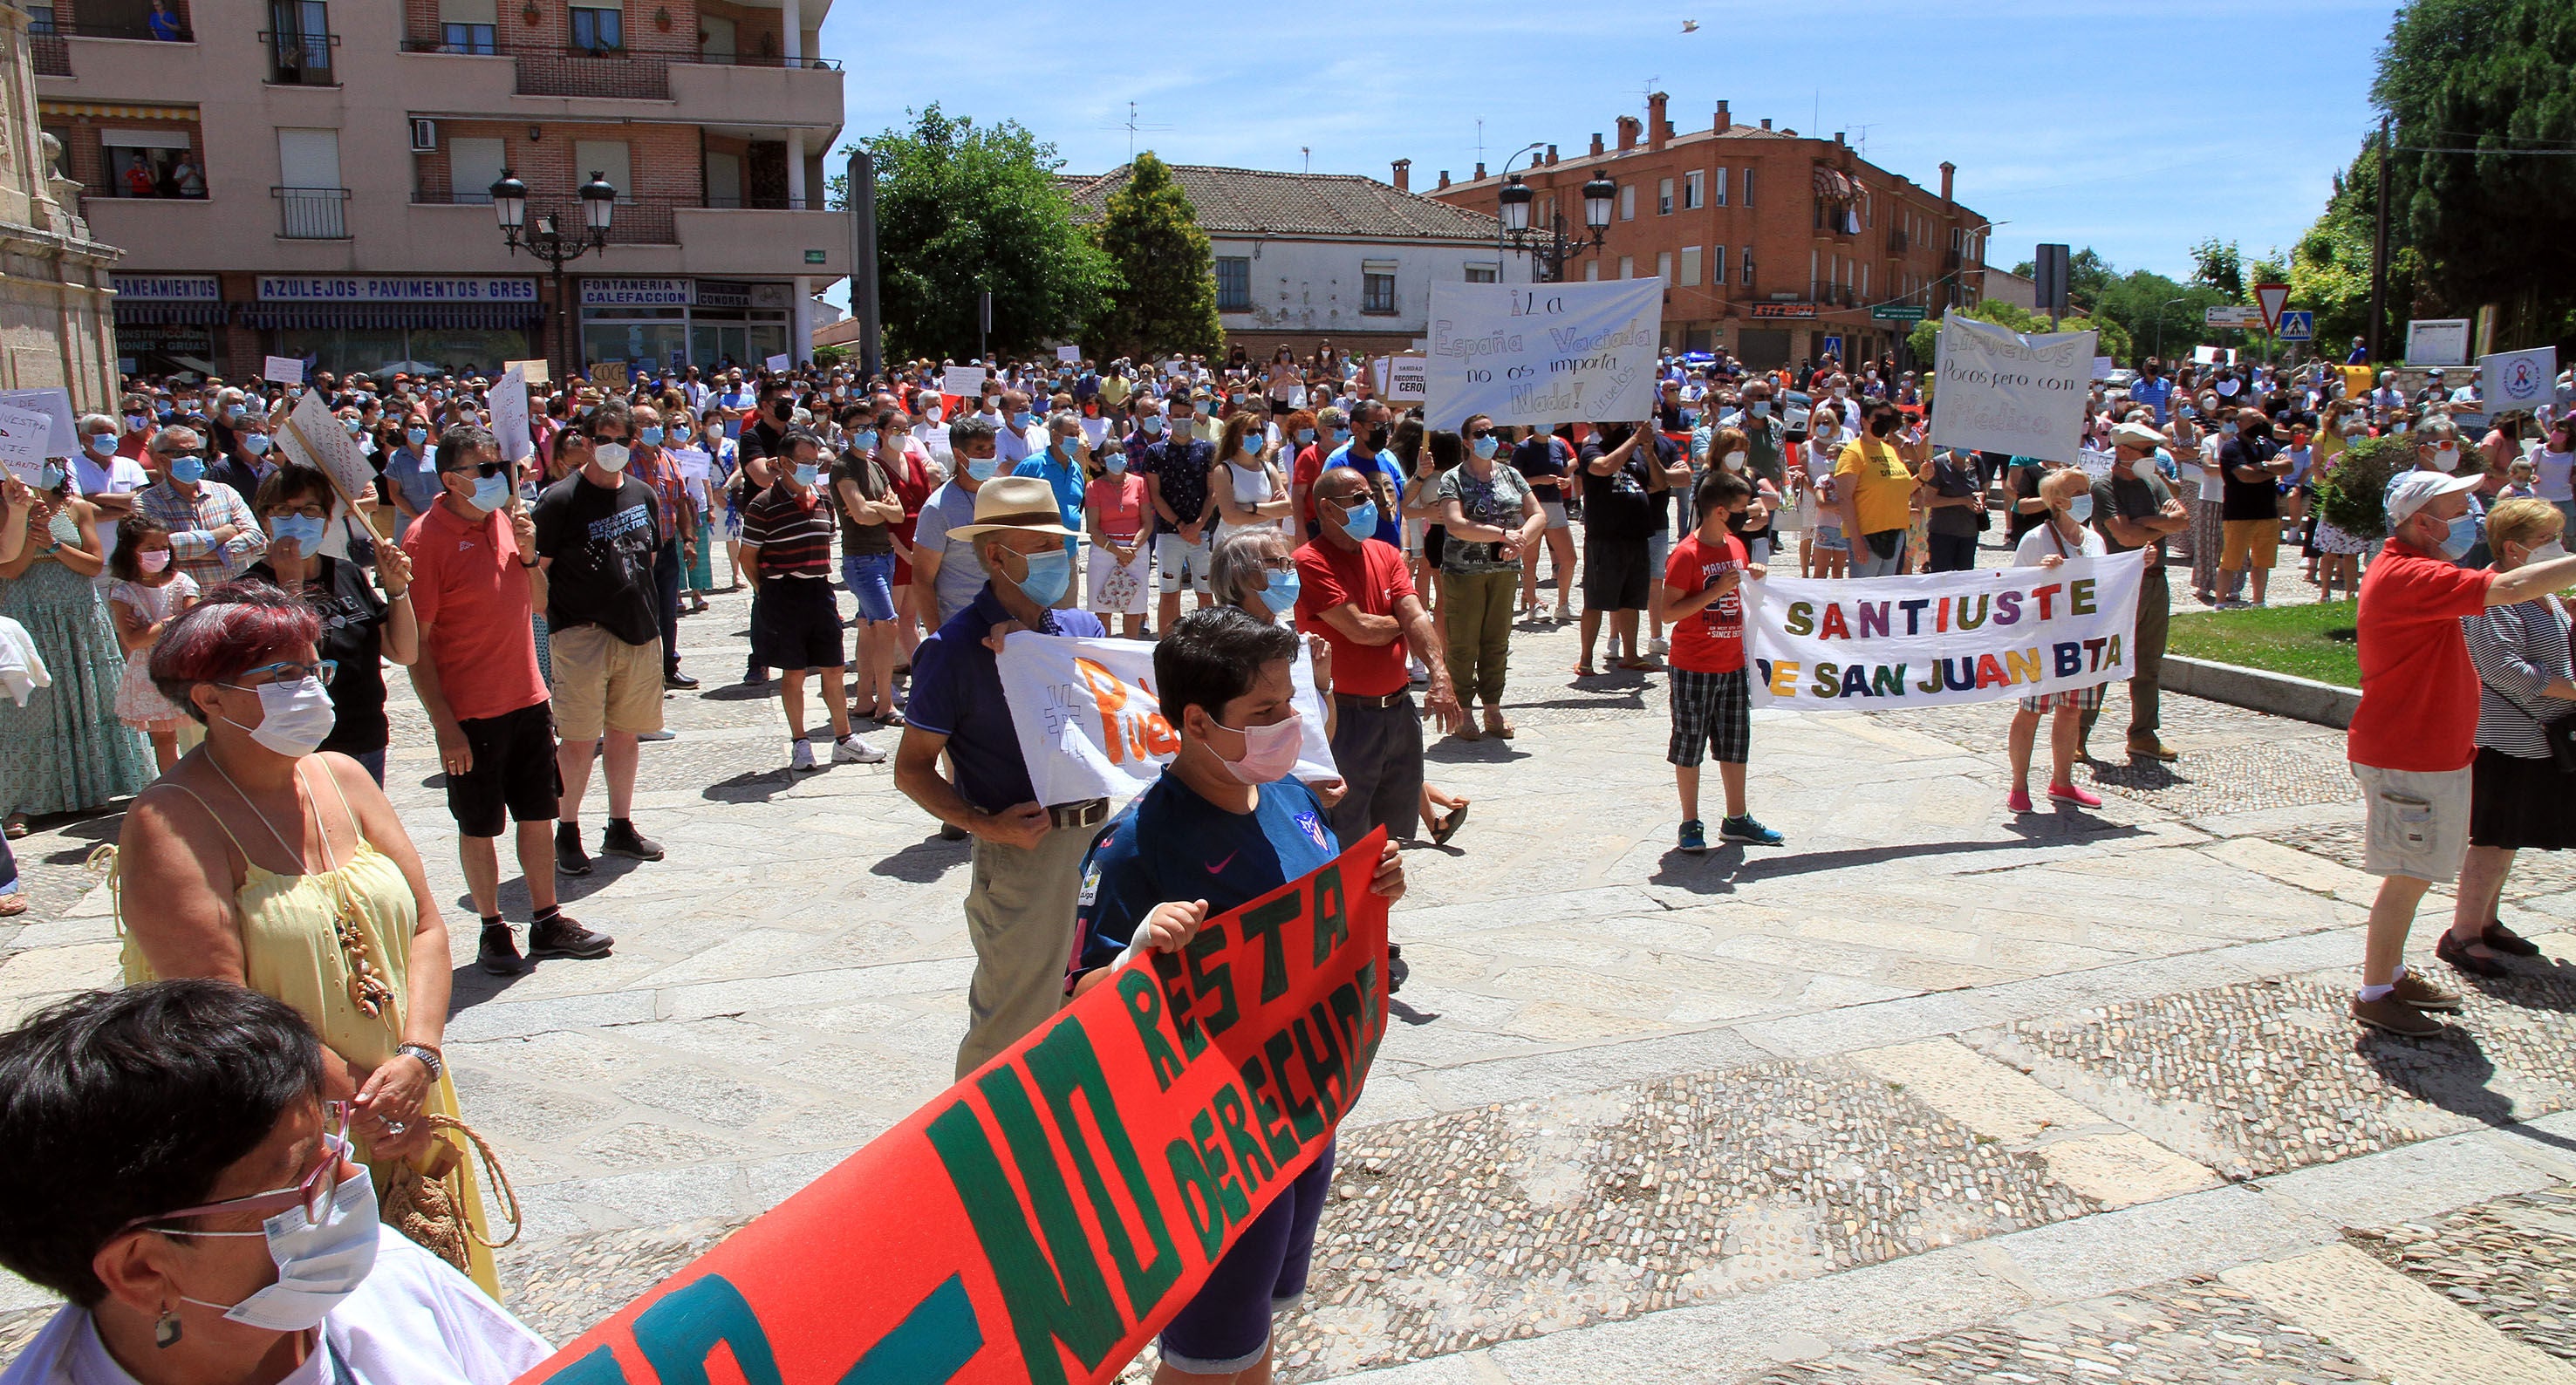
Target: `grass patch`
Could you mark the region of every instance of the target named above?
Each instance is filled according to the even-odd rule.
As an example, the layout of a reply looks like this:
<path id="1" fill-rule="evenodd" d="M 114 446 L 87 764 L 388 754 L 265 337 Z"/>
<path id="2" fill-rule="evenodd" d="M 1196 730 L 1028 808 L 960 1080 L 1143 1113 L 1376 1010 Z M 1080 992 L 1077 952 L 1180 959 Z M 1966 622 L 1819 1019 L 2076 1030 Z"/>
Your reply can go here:
<path id="1" fill-rule="evenodd" d="M 2345 601 L 2256 609 L 2188 613 L 2175 616 L 2170 625 L 2169 652 L 2183 656 L 2252 667 L 2352 688 L 2359 688 L 2354 602 Z"/>

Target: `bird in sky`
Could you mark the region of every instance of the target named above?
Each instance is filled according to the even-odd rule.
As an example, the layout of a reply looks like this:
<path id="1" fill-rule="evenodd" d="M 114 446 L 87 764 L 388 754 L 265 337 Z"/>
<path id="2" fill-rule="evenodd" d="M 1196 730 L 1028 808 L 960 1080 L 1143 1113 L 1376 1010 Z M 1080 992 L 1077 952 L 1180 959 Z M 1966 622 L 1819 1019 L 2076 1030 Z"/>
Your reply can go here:
<path id="1" fill-rule="evenodd" d="M 1686 34 L 1696 32 L 1699 26 L 1695 19 L 1683 19 L 1681 31 Z"/>

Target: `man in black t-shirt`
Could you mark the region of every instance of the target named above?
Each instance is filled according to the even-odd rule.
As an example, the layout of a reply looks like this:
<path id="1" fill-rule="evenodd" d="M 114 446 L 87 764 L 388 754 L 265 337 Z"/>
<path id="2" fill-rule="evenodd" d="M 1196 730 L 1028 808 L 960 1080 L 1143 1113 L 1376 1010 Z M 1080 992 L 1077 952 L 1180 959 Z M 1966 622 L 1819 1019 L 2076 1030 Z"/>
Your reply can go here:
<path id="1" fill-rule="evenodd" d="M 2238 435 L 2223 442 L 2218 457 L 2224 480 L 2222 517 L 2224 541 L 2220 577 L 2220 608 L 2240 606 L 2239 585 L 2249 566 L 2252 572 L 2252 606 L 2264 606 L 2269 572 L 2275 562 L 2279 540 L 2279 481 L 2290 473 L 2294 463 L 2272 438 L 2272 423 L 2259 407 L 2237 410 Z"/>
<path id="2" fill-rule="evenodd" d="M 557 869 L 578 876 L 591 870 L 577 821 L 595 757 L 605 760 L 610 814 L 601 849 L 604 853 L 659 861 L 663 848 L 638 834 L 630 819 L 641 734 L 662 729 L 663 662 L 654 563 L 664 541 L 652 488 L 625 473 L 635 425 L 623 400 L 610 399 L 567 429 L 557 446 L 574 471 L 542 492 L 534 509 L 535 550 L 548 578 L 547 611 L 562 785 L 556 840 Z"/>
<path id="3" fill-rule="evenodd" d="M 1585 517 L 1583 581 L 1585 604 L 1580 623 L 1582 655 L 1575 672 L 1587 675 L 1594 672 L 1593 655 L 1605 611 L 1611 615 L 1612 643 L 1622 668 L 1642 670 L 1653 666 L 1638 653 L 1638 614 L 1648 606 L 1650 584 L 1660 577 L 1650 572 L 1649 545 L 1668 480 L 1654 444 L 1662 441 L 1650 424 L 1598 422 L 1580 454 Z"/>

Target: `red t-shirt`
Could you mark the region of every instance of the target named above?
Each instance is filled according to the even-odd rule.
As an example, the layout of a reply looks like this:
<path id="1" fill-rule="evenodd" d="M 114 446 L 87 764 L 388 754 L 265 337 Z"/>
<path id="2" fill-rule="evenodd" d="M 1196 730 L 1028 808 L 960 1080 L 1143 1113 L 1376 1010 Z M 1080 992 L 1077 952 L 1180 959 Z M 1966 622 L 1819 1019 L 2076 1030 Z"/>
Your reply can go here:
<path id="1" fill-rule="evenodd" d="M 412 603 L 417 621 L 432 628 L 425 654 L 435 665 L 452 712 L 460 720 L 488 719 L 548 700 L 535 655 L 529 585 L 514 532 L 504 512 L 494 511 L 476 525 L 454 517 L 447 503 L 434 504 L 413 523 L 402 543 L 413 564 Z"/>
<path id="2" fill-rule="evenodd" d="M 1296 499 L 1299 534 L 1310 536 L 1316 534 L 1311 489 L 1319 478 L 1328 451 L 1320 441 L 1304 447 L 1295 457 L 1292 473 L 1292 489 Z"/>
<path id="3" fill-rule="evenodd" d="M 1744 646 L 1744 609 L 1741 583 L 1696 612 L 1669 626 L 1671 665 L 1694 673 L 1722 673 L 1742 670 L 1746 665 Z M 1716 545 L 1709 545 L 1694 530 L 1674 546 L 1662 578 L 1664 585 L 1686 596 L 1697 592 L 1729 573 L 1741 573 L 1749 560 L 1744 543 L 1731 533 Z"/>
<path id="4" fill-rule="evenodd" d="M 1321 617 L 1322 612 L 1347 604 L 1365 614 L 1393 617 L 1402 598 L 1417 596 L 1401 553 L 1394 547 L 1374 539 L 1362 541 L 1356 552 L 1320 539 L 1298 548 L 1293 556 L 1299 570 L 1301 587 L 1296 609 L 1300 629 L 1325 636 L 1332 650 L 1334 691 L 1364 697 L 1388 696 L 1408 688 L 1407 646 L 1401 635 L 1384 645 L 1358 645 Z"/>
<path id="5" fill-rule="evenodd" d="M 2391 539 L 2365 574 L 2360 591 L 2357 638 L 2362 694 L 2348 731 L 2347 754 L 2350 762 L 2399 771 L 2435 773 L 2462 769 L 2473 761 L 2481 688 L 2458 620 L 2483 612 L 2494 572 L 2463 568 Z"/>

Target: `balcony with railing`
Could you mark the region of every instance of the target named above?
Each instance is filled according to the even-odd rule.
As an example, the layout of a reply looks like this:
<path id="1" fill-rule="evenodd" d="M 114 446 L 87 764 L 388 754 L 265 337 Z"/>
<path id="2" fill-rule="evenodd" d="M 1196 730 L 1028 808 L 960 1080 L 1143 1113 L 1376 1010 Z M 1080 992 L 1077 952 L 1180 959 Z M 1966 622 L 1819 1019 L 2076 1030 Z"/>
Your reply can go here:
<path id="1" fill-rule="evenodd" d="M 842 64 L 830 59 L 729 52 L 677 44 L 572 44 L 516 40 L 487 27 L 443 25 L 434 30 L 415 25 L 401 42 L 405 53 L 510 57 L 517 66 L 516 94 L 524 96 L 561 96 L 653 100 L 674 100 L 671 79 L 672 66 L 839 72 Z"/>
<path id="2" fill-rule="evenodd" d="M 1887 249 L 1890 254 L 1901 254 L 1906 252 L 1909 247 L 1909 239 L 1903 228 L 1891 228 L 1888 234 Z"/>
<path id="3" fill-rule="evenodd" d="M 341 36 L 333 33 L 285 31 L 265 31 L 258 36 L 268 55 L 270 67 L 267 82 L 272 85 L 338 86 L 333 50 L 341 43 Z"/>
<path id="4" fill-rule="evenodd" d="M 346 207 L 352 193 L 346 188 L 275 187 L 271 190 L 280 208 L 280 237 L 287 239 L 348 239 Z"/>

